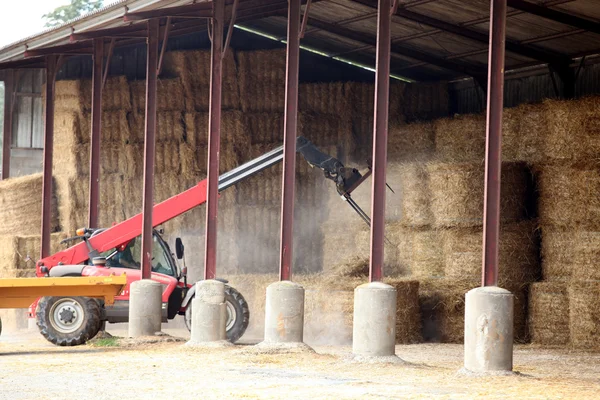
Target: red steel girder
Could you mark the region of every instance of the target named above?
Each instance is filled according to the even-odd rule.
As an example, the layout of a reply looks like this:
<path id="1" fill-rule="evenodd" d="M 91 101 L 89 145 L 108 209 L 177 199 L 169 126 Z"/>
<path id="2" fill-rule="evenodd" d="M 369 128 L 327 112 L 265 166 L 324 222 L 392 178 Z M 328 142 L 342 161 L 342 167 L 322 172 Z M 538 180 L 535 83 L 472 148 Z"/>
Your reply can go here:
<path id="1" fill-rule="evenodd" d="M 369 278 L 370 282 L 382 281 L 383 277 L 385 227 L 386 166 L 387 160 L 387 148 L 389 108 L 389 82 L 391 51 L 390 53 L 391 35 L 391 0 L 379 0 L 378 13 L 377 58 L 376 62 L 374 123 L 373 140 L 372 173 L 373 181 L 372 186 L 371 239 L 370 270 Z"/>
<path id="2" fill-rule="evenodd" d="M 93 54 L 93 46 L 91 42 L 82 42 L 78 43 L 72 43 L 36 49 L 27 50 L 23 53 L 25 58 L 37 57 L 51 55 L 70 55 Z"/>
<path id="3" fill-rule="evenodd" d="M 283 171 L 282 188 L 281 232 L 280 249 L 280 281 L 291 280 L 292 276 L 293 252 L 293 224 L 294 214 L 295 180 L 296 143 L 297 135 L 299 61 L 300 45 L 300 20 L 301 0 L 289 0 L 287 39 L 286 85 L 285 94 L 284 137 Z"/>
<path id="4" fill-rule="evenodd" d="M 144 158 L 144 172 L 142 218 L 143 219 L 141 261 L 142 259 L 142 270 L 141 279 L 150 279 L 151 275 L 153 234 L 152 231 L 153 227 L 152 223 L 153 213 L 153 187 L 154 179 L 156 123 L 157 77 L 158 50 L 159 34 L 159 20 L 151 20 L 147 22 L 148 26 L 148 36 L 147 43 L 148 47 L 147 56 L 146 93 L 145 135 Z"/>
<path id="5" fill-rule="evenodd" d="M 204 279 L 216 279 L 217 243 L 218 188 L 221 121 L 222 79 L 222 67 L 224 32 L 225 6 L 224 1 L 212 1 L 214 16 L 212 34 L 210 99 L 209 110 L 209 135 L 207 175 L 207 194 L 205 248 L 205 258 Z"/>
<path id="6" fill-rule="evenodd" d="M 102 115 L 103 66 L 104 52 L 104 44 L 103 39 L 94 39 L 93 69 L 92 78 L 91 120 L 90 159 L 89 194 L 88 227 L 93 228 L 98 228 L 99 201 L 100 195 L 99 189 L 100 167 L 100 142 Z"/>
<path id="7" fill-rule="evenodd" d="M 501 155 L 502 120 L 503 106 L 505 43 L 507 0 L 491 0 L 490 25 L 489 62 L 487 101 L 486 141 L 485 174 L 484 209 L 482 286 L 496 286 L 498 282 L 498 267 L 500 223 Z"/>
<path id="8" fill-rule="evenodd" d="M 9 178 L 10 174 L 11 142 L 12 142 L 13 107 L 15 99 L 14 93 L 15 91 L 15 72 L 12 70 L 7 70 L 4 79 L 4 117 L 2 159 L 2 173 L 0 179 L 4 180 Z"/>
<path id="9" fill-rule="evenodd" d="M 44 119 L 44 138 L 43 161 L 42 205 L 41 238 L 41 245 L 40 258 L 47 257 L 50 253 L 51 218 L 52 208 L 52 192 L 53 146 L 54 124 L 54 103 L 55 81 L 57 66 L 57 58 L 54 54 L 46 57 L 46 74 L 45 97 L 46 97 Z"/>

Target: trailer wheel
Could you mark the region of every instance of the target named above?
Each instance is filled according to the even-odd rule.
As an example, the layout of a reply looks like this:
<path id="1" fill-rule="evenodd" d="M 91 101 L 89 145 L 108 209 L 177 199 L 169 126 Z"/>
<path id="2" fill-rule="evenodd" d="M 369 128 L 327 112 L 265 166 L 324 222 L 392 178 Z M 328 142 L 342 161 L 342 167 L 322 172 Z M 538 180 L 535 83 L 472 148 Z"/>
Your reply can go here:
<path id="1" fill-rule="evenodd" d="M 227 340 L 233 343 L 240 339 L 248 327 L 250 314 L 248 304 L 242 295 L 235 289 L 227 285 L 225 287 L 225 298 L 227 315 L 226 328 L 226 334 Z M 187 328 L 191 331 L 192 307 L 192 301 L 190 300 L 186 309 L 185 316 L 185 323 Z"/>
<path id="2" fill-rule="evenodd" d="M 99 331 L 101 324 L 100 318 L 101 314 L 101 310 L 97 301 L 93 298 L 81 297 L 44 297 L 39 301 L 36 313 L 36 320 L 41 333 L 47 340 L 56 345 L 63 346 L 74 346 L 83 344 L 94 337 Z"/>

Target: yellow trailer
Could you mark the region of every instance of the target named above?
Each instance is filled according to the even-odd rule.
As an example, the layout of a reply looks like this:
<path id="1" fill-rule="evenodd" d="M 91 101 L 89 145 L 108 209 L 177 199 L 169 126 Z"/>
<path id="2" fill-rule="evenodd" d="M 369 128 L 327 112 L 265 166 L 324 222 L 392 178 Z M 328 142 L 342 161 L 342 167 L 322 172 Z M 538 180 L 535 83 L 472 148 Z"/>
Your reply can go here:
<path id="1" fill-rule="evenodd" d="M 20 278 L 0 279 L 0 308 L 28 308 L 36 299 L 46 296 L 80 296 L 104 299 L 105 304 L 114 304 L 114 297 L 120 293 L 127 282 L 125 274 L 118 276 L 63 277 L 53 278 Z"/>

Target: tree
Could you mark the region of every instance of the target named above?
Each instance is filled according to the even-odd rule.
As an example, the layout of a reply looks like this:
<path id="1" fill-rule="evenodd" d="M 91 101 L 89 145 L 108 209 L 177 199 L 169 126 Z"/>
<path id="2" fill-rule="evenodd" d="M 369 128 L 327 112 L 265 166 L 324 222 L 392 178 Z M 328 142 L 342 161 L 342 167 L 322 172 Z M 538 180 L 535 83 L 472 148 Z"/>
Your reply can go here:
<path id="1" fill-rule="evenodd" d="M 71 0 L 70 5 L 61 6 L 49 13 L 42 16 L 45 21 L 45 27 L 54 27 L 60 25 L 76 18 L 84 14 L 100 9 L 103 5 L 103 0 Z"/>

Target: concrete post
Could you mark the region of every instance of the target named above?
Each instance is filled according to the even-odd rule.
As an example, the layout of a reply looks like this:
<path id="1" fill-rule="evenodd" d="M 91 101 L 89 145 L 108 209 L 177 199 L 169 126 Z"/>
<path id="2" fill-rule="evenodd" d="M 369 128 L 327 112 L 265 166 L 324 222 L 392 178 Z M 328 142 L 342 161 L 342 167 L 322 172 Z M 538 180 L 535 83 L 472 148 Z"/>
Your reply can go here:
<path id="1" fill-rule="evenodd" d="M 397 295 L 395 287 L 379 282 L 373 282 L 358 286 L 355 290 L 354 305 L 353 340 L 353 355 L 363 357 L 387 357 L 395 355 L 395 343 L 396 303 Z"/>
<path id="2" fill-rule="evenodd" d="M 264 344 L 299 343 L 303 343 L 304 307 L 305 290 L 301 285 L 290 281 L 280 281 L 267 286 L 266 299 L 265 332 L 264 339 Z"/>
<path id="3" fill-rule="evenodd" d="M 466 294 L 465 315 L 464 368 L 468 371 L 477 373 L 496 372 L 512 372 L 513 354 L 513 318 L 514 296 L 507 290 L 493 286 L 474 288 Z"/>
<path id="4" fill-rule="evenodd" d="M 133 282 L 130 286 L 129 319 L 129 337 L 153 336 L 157 333 L 161 331 L 162 307 L 162 285 L 158 282 L 146 279 Z"/>
<path id="5" fill-rule="evenodd" d="M 204 280 L 197 283 L 195 296 L 192 302 L 192 315 L 191 338 L 187 345 L 193 345 L 211 342 L 218 342 L 226 340 L 226 323 L 227 315 L 225 299 L 225 287 L 224 283 L 214 280 Z"/>

